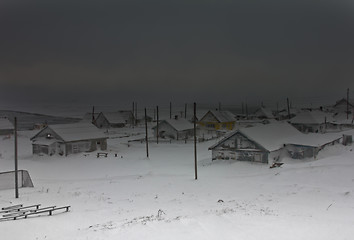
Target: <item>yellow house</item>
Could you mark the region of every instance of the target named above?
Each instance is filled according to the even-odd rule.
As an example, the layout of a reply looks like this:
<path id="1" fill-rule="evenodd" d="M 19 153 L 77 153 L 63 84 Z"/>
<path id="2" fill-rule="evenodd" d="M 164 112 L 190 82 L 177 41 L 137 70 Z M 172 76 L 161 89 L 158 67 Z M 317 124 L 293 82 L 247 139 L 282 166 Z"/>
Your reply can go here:
<path id="1" fill-rule="evenodd" d="M 202 128 L 210 129 L 215 130 L 231 130 L 234 128 L 235 122 L 235 115 L 228 111 L 209 111 L 199 120 L 198 125 Z"/>

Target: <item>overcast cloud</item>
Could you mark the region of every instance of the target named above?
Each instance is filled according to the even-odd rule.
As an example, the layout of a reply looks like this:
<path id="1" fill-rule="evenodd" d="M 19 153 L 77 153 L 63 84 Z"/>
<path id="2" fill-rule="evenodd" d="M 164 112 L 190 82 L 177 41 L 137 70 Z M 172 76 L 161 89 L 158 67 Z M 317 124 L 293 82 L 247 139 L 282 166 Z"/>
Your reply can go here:
<path id="1" fill-rule="evenodd" d="M 1 101 L 75 101 L 93 103 L 97 101 L 143 101 L 155 103 L 169 99 L 179 101 L 240 101 L 244 99 L 283 99 L 288 96 L 293 97 L 327 96 L 333 98 L 343 97 L 348 87 L 354 89 L 354 4 L 350 1 L 281 0 L 207 1 L 118 1 L 89 1 L 85 0 L 73 1 L 58 0 L 46 1 L 22 1 L 12 0 L 0 2 L 0 65 Z"/>

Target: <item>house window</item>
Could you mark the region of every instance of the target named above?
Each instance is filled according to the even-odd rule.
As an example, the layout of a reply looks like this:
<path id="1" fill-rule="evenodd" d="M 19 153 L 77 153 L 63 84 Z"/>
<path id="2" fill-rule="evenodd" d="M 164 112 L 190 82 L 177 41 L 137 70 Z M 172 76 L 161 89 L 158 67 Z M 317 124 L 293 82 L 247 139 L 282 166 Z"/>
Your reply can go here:
<path id="1" fill-rule="evenodd" d="M 46 138 L 48 139 L 52 139 L 53 137 L 51 133 L 47 133 Z"/>

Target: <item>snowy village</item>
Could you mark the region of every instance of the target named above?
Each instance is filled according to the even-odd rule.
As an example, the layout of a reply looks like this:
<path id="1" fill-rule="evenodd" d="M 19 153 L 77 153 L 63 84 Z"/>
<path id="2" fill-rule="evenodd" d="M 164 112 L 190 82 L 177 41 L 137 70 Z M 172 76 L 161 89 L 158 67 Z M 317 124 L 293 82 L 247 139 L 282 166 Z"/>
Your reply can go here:
<path id="1" fill-rule="evenodd" d="M 297 229 L 289 228 L 292 224 L 301 225 L 301 233 L 315 239 L 331 239 L 339 234 L 343 240 L 352 235 L 353 197 L 354 179 L 352 173 L 353 162 L 352 141 L 354 126 L 352 110 L 354 106 L 344 97 L 331 105 L 315 108 L 293 108 L 288 103 L 287 108 L 276 110 L 261 106 L 250 112 L 244 104 L 239 112 L 226 109 L 220 104 L 215 109 L 193 109 L 193 104 L 186 104 L 176 109 L 171 102 L 168 108 L 157 107 L 140 110 L 134 101 L 130 110 L 98 111 L 93 107 L 79 118 L 4 110 L 0 111 L 0 130 L 1 136 L 0 161 L 1 165 L 0 182 L 0 202 L 2 206 L 0 228 L 4 235 L 13 239 L 113 239 L 121 238 L 136 239 L 146 236 L 156 239 L 214 239 L 221 234 L 223 239 L 258 239 L 267 233 L 266 239 L 297 239 Z M 14 229 L 27 228 L 32 230 L 19 232 L 12 238 Z M 261 228 L 263 232 L 254 231 L 254 227 Z M 214 227 L 210 234 L 204 234 Z M 248 238 L 241 238 L 245 235 L 253 236 Z"/>
<path id="2" fill-rule="evenodd" d="M 354 2 L 350 0 L 254 0 L 250 1 L 200 0 L 74 0 L 1 0 L 0 8 L 0 240 L 354 240 L 354 30 Z"/>

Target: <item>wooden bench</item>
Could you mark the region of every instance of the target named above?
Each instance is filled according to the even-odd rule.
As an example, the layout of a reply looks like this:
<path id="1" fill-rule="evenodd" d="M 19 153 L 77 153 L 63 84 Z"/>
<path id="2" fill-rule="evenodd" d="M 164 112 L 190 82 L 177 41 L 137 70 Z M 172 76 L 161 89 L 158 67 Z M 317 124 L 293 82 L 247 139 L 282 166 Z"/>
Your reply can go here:
<path id="1" fill-rule="evenodd" d="M 98 152 L 97 154 L 97 158 L 99 158 L 101 156 L 107 157 L 108 155 L 108 153 L 102 152 Z"/>
<path id="2" fill-rule="evenodd" d="M 5 210 L 0 211 L 0 213 L 10 213 L 10 212 L 14 213 L 22 211 L 25 209 L 35 208 L 38 209 L 41 205 L 42 204 L 37 204 L 23 207 L 22 203 L 21 205 L 17 205 L 12 207 L 13 208 L 6 207 L 8 208 L 4 208 Z M 27 211 L 29 211 L 28 209 Z"/>
<path id="3" fill-rule="evenodd" d="M 7 207 L 4 207 L 0 210 L 4 210 L 4 211 L 13 209 L 17 209 L 23 206 L 23 204 L 17 204 L 19 205 L 15 205 Z"/>
<path id="4" fill-rule="evenodd" d="M 53 212 L 58 210 L 65 209 L 65 212 L 68 212 L 70 207 L 70 206 L 57 207 L 55 206 L 49 206 L 51 207 L 40 208 L 31 210 L 14 212 L 7 214 L 3 215 L 2 219 L 1 217 L 0 220 L 0 221 L 9 220 L 16 220 L 20 218 L 25 218 L 25 219 L 29 216 L 34 215 L 38 215 L 44 213 L 49 213 L 50 217 L 51 216 Z"/>
<path id="5" fill-rule="evenodd" d="M 65 213 L 66 212 L 68 212 L 70 207 L 71 206 L 62 206 L 64 207 L 60 207 L 49 209 L 48 209 L 41 211 L 40 210 L 32 213 L 26 214 L 25 213 L 24 218 L 27 218 L 27 216 L 40 214 L 42 213 L 46 213 L 48 212 L 51 217 L 52 213 L 52 212 L 63 209 L 66 209 Z"/>

